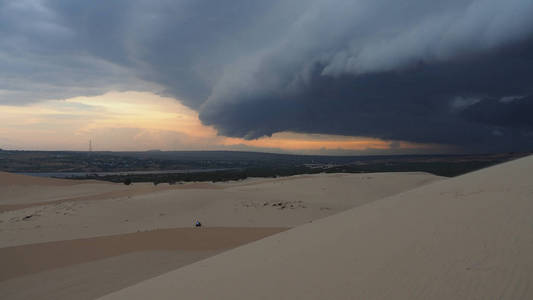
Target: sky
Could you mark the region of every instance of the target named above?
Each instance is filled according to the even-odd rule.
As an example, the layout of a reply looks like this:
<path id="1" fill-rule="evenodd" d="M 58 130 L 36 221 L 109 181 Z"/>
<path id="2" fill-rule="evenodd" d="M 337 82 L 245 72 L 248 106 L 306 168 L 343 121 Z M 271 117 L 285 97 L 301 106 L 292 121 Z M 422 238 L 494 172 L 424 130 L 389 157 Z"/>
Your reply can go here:
<path id="1" fill-rule="evenodd" d="M 423 0 L 245 0 L 223 1 L 190 0 L 156 1 L 142 0 L 90 1 L 46 0 L 0 0 L 0 149 L 87 150 L 90 139 L 95 150 L 241 150 L 314 154 L 374 154 L 533 151 L 533 12 L 533 0 L 452 0 L 439 2 Z"/>

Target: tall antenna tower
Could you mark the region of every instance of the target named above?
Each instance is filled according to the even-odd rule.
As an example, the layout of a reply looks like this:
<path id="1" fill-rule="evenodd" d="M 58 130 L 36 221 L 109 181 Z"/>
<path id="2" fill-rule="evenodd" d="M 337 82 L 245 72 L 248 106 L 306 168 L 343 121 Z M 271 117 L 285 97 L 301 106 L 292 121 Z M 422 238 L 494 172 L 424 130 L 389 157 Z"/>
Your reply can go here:
<path id="1" fill-rule="evenodd" d="M 92 140 L 89 140 L 89 154 L 92 153 Z"/>

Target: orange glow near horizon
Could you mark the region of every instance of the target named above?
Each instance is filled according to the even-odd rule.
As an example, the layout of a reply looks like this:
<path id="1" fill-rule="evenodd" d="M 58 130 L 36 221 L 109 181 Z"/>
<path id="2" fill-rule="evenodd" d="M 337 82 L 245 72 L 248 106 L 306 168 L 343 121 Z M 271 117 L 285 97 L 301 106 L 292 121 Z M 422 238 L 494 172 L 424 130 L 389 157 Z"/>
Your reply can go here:
<path id="1" fill-rule="evenodd" d="M 294 151 L 303 150 L 321 150 L 319 149 L 332 150 L 340 149 L 349 150 L 357 150 L 376 149 L 383 150 L 390 149 L 390 142 L 372 138 L 365 138 L 349 137 L 330 135 L 308 134 L 302 134 L 287 132 L 273 134 L 272 137 L 266 137 L 254 140 L 245 140 L 238 138 L 225 138 L 223 142 L 226 145 L 231 145 L 242 144 L 254 147 L 263 148 L 277 148 Z M 398 145 L 405 149 L 410 149 L 424 147 L 421 145 L 402 142 Z"/>
<path id="2" fill-rule="evenodd" d="M 163 150 L 246 150 L 300 152 L 310 153 L 333 150 L 349 151 L 386 150 L 391 149 L 391 142 L 373 138 L 349 137 L 330 135 L 283 132 L 254 140 L 249 140 L 219 136 L 214 128 L 202 124 L 198 117 L 198 113 L 172 98 L 163 97 L 150 92 L 110 92 L 103 95 L 91 97 L 77 97 L 64 100 L 48 100 L 25 106 L 0 106 L 0 148 L 15 149 L 59 150 L 87 150 L 89 140 L 93 140 L 94 150 L 140 150 L 158 149 Z M 432 149 L 437 146 L 400 142 L 395 142 L 395 149 Z"/>

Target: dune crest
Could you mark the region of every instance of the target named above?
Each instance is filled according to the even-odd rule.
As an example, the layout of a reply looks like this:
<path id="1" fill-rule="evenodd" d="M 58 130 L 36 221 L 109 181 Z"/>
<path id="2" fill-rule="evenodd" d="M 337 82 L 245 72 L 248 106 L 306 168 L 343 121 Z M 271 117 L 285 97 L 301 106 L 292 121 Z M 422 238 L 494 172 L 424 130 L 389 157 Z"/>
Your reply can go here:
<path id="1" fill-rule="evenodd" d="M 59 179 L 49 178 L 30 176 L 20 174 L 5 172 L 0 171 L 0 187 L 9 186 L 33 185 L 44 186 L 62 186 L 80 184 L 80 181 L 65 179 Z"/>
<path id="2" fill-rule="evenodd" d="M 370 203 L 312 223 L 307 224 L 162 275 L 106 296 L 100 299 L 168 299 L 183 298 L 210 299 L 498 299 L 533 299 L 533 189 L 533 155 L 521 159 L 429 185 Z"/>

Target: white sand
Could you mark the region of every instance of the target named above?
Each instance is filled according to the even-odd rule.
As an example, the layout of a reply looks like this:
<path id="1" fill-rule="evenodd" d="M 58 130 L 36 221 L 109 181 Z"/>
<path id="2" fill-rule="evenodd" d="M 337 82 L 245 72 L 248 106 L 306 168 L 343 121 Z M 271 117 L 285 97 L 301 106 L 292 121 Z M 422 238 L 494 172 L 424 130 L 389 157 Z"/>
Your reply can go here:
<path id="1" fill-rule="evenodd" d="M 101 299 L 422 299 L 533 299 L 533 157 L 529 157 L 429 185 L 391 197 L 375 201 L 327 218 L 255 242 L 159 276 L 107 296 Z"/>
<path id="2" fill-rule="evenodd" d="M 93 299 L 106 294 L 150 278 L 216 254 L 221 251 L 151 251 L 149 252 L 134 252 L 95 261 L 58 268 L 49 271 L 41 272 L 4 281 L 0 281 L 0 299 L 18 300 L 31 299 L 48 300 Z"/>
<path id="3" fill-rule="evenodd" d="M 376 173 L 374 174 L 323 174 L 273 179 L 258 179 L 242 182 L 211 184 L 159 185 L 155 187 L 151 184 L 134 184 L 128 187 L 122 184 L 99 183 L 92 195 L 81 198 L 67 198 L 63 201 L 0 213 L 0 247 L 119 234 L 164 228 L 190 227 L 198 218 L 205 226 L 212 227 L 291 227 L 312 221 L 390 195 L 441 179 L 440 177 L 424 173 Z M 33 199 L 33 203 L 50 201 L 49 195 L 66 189 L 70 192 L 78 190 L 85 193 L 96 184 L 92 183 L 61 186 L 47 186 L 50 190 L 46 193 L 42 193 L 36 188 L 17 195 L 18 198 L 10 198 L 2 192 L 5 187 L 0 185 L 0 202 L 13 204 L 26 203 L 24 195 Z M 282 206 L 272 206 L 281 202 Z"/>
<path id="4" fill-rule="evenodd" d="M 0 299 L 93 299 L 234 247 L 286 229 L 316 220 L 390 195 L 443 179 L 437 176 L 421 173 L 331 174 L 307 175 L 273 179 L 249 179 L 241 182 L 219 183 L 198 183 L 154 186 L 149 183 L 126 185 L 92 181 L 75 181 L 28 177 L 0 172 L 0 276 Z M 191 228 L 197 218 L 207 227 L 201 231 Z"/>
<path id="5" fill-rule="evenodd" d="M 0 281 L 53 269 L 135 252 L 144 252 L 165 250 L 170 251 L 219 251 L 234 248 L 243 244 L 261 239 L 288 229 L 289 228 L 230 228 L 216 227 L 214 228 L 185 228 L 163 229 L 133 233 L 82 239 L 68 240 L 11 247 L 0 248 Z"/>

